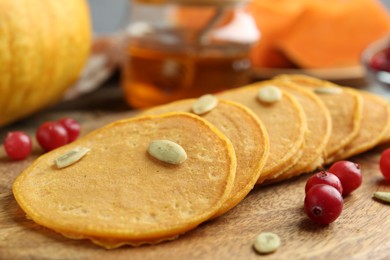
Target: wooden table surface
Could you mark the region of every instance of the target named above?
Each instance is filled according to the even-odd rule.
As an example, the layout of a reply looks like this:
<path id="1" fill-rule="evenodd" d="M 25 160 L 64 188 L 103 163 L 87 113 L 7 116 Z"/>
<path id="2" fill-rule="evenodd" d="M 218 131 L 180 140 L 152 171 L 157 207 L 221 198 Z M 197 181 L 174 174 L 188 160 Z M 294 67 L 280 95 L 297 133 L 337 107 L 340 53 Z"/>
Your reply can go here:
<path id="1" fill-rule="evenodd" d="M 343 212 L 337 221 L 327 226 L 320 226 L 310 221 L 303 212 L 304 186 L 309 174 L 273 185 L 256 187 L 239 205 L 219 218 L 203 224 L 173 241 L 151 246 L 144 246 L 136 248 L 124 247 L 113 250 L 107 250 L 99 247 L 86 240 L 70 240 L 27 219 L 13 198 L 11 187 L 16 176 L 43 152 L 34 141 L 33 154 L 26 160 L 19 162 L 9 161 L 1 147 L 0 152 L 0 259 L 160 259 L 315 259 L 390 259 L 390 205 L 373 200 L 372 193 L 376 191 L 390 191 L 390 182 L 384 180 L 379 171 L 378 162 L 381 151 L 388 146 L 383 146 L 351 159 L 361 164 L 364 178 L 362 186 L 345 199 Z M 33 134 L 37 125 L 45 120 L 57 119 L 65 115 L 70 115 L 81 121 L 84 133 L 114 120 L 135 115 L 135 112 L 115 109 L 108 111 L 99 111 L 95 109 L 65 109 L 59 105 L 56 110 L 49 110 L 0 131 L 2 135 L 8 130 L 17 129 L 25 130 Z M 282 245 L 277 252 L 267 255 L 259 255 L 253 250 L 252 243 L 257 234 L 263 231 L 270 231 L 278 234 L 282 241 Z M 113 102 L 113 107 L 121 106 L 120 102 Z"/>

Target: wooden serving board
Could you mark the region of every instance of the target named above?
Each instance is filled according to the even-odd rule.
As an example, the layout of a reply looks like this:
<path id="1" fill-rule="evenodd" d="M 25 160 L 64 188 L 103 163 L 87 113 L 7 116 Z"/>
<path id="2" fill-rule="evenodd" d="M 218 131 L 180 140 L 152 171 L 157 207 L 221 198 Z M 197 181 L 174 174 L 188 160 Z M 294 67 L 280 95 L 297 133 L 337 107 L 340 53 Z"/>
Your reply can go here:
<path id="1" fill-rule="evenodd" d="M 237 206 L 221 217 L 203 224 L 175 240 L 151 246 L 131 247 L 124 247 L 112 250 L 103 249 L 86 240 L 72 240 L 36 224 L 27 218 L 14 199 L 11 188 L 14 179 L 42 152 L 35 143 L 33 155 L 24 161 L 12 162 L 6 156 L 1 146 L 0 153 L 0 259 L 150 259 L 261 259 L 340 259 L 390 259 L 390 205 L 373 200 L 372 193 L 376 191 L 390 191 L 390 182 L 384 180 L 378 168 L 380 153 L 386 146 L 379 147 L 369 152 L 350 159 L 361 164 L 364 178 L 362 186 L 345 199 L 343 212 L 337 221 L 327 226 L 320 226 L 310 221 L 303 213 L 304 188 L 307 175 L 272 185 L 257 187 Z M 252 248 L 253 241 L 257 234 L 263 231 L 269 231 L 279 234 L 283 244 L 275 253 L 263 256 L 256 253 Z M 75 114 L 74 117 L 84 119 L 83 128 L 85 132 L 117 119 L 134 115 L 134 113 L 106 115 L 93 115 Z M 33 131 L 34 127 L 29 124 L 24 126 L 26 131 Z"/>

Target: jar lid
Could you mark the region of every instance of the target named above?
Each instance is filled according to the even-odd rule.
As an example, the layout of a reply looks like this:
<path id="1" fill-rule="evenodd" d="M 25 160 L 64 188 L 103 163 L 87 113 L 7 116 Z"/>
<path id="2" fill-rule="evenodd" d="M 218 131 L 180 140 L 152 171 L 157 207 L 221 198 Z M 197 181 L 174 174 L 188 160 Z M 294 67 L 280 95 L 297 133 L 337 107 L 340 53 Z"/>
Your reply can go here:
<path id="1" fill-rule="evenodd" d="M 191 5 L 200 5 L 219 6 L 223 6 L 232 5 L 249 2 L 251 0 L 134 0 L 135 2 L 147 4 L 170 4 Z"/>

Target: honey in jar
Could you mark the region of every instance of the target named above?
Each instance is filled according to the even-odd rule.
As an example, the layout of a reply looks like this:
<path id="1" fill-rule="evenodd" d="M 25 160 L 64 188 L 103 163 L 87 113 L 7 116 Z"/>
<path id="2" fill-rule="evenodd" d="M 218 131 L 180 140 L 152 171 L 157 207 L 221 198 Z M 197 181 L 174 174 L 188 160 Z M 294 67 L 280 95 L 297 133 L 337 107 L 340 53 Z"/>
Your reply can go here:
<path id="1" fill-rule="evenodd" d="M 259 36 L 258 32 L 252 17 L 242 9 L 242 1 L 233 0 L 227 1 L 210 1 L 188 0 L 185 5 L 181 0 L 152 1 L 138 0 L 133 2 L 132 9 L 132 22 L 128 29 L 128 36 L 122 67 L 122 85 L 127 102 L 134 108 L 145 108 L 184 98 L 198 97 L 203 94 L 220 92 L 226 89 L 238 87 L 247 84 L 250 80 L 252 66 L 249 56 L 250 49 Z"/>

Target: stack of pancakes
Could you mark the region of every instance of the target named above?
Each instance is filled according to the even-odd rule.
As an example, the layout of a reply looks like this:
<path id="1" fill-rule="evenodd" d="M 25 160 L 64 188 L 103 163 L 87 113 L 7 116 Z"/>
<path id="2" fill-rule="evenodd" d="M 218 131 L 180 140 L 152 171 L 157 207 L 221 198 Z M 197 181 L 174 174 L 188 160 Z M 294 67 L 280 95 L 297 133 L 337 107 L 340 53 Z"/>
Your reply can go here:
<path id="1" fill-rule="evenodd" d="M 72 143 L 42 155 L 16 179 L 13 189 L 16 200 L 29 217 L 37 223 L 75 239 L 88 239 L 106 248 L 114 248 L 124 245 L 152 244 L 172 239 L 206 221 L 217 217 L 234 207 L 247 195 L 256 184 L 281 181 L 305 173 L 311 172 L 337 160 L 345 159 L 368 150 L 381 143 L 390 140 L 390 107 L 385 100 L 370 93 L 336 85 L 329 82 L 301 75 L 282 75 L 273 79 L 217 94 L 218 103 L 212 110 L 200 115 L 193 114 L 192 107 L 197 99 L 188 99 L 149 109 L 139 116 L 114 122 L 87 135 Z M 176 165 L 157 160 L 148 154 L 148 145 L 155 140 L 169 140 L 181 146 L 186 152 L 187 158 L 183 163 Z M 57 168 L 54 160 L 79 147 L 90 149 L 88 153 L 78 161 L 64 168 Z M 282 95 L 275 103 L 262 102 L 258 97 L 259 90 L 271 86 L 278 89 Z"/>

